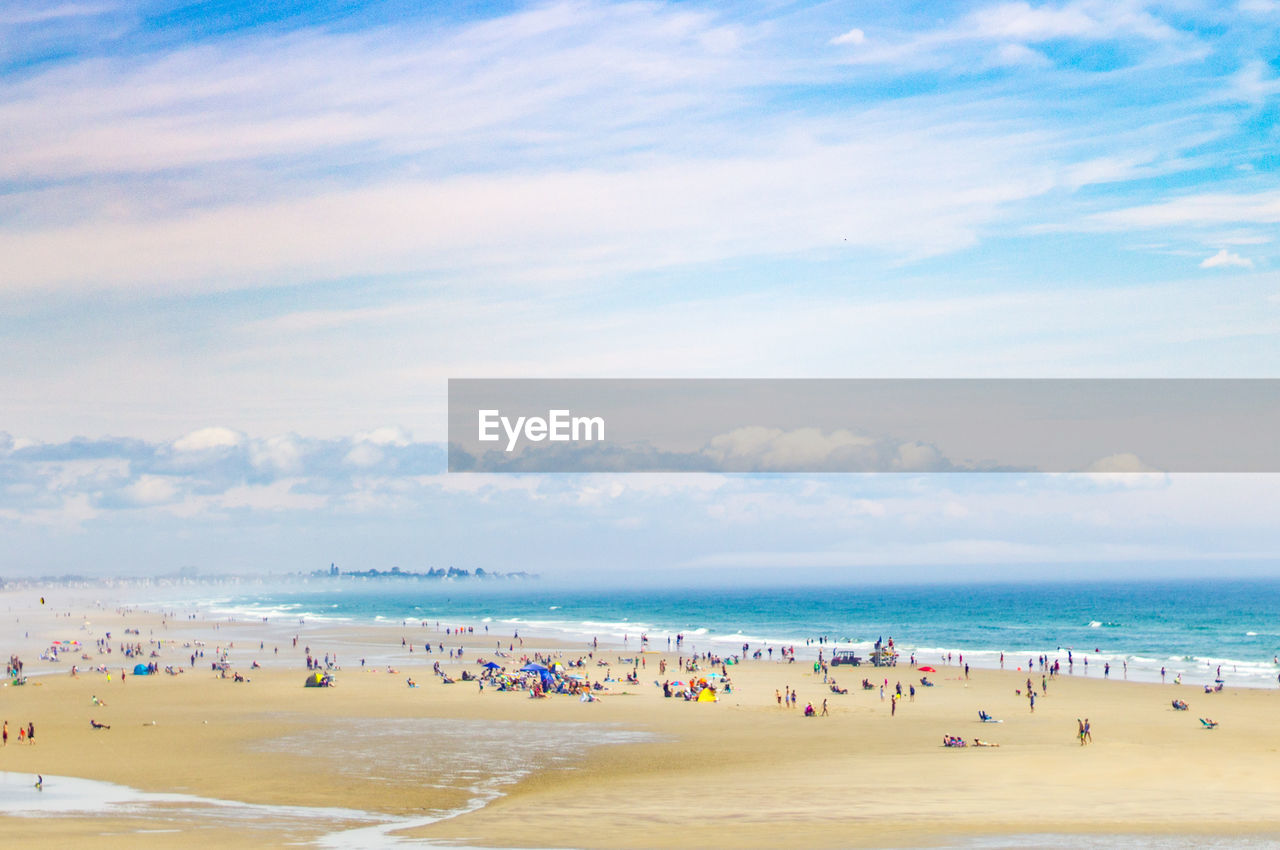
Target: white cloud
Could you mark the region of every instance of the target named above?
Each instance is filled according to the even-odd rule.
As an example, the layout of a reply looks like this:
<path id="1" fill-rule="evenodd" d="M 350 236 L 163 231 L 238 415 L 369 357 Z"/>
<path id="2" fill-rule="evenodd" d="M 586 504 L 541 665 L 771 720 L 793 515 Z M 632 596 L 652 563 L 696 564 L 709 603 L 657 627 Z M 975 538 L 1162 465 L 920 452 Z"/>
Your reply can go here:
<path id="1" fill-rule="evenodd" d="M 875 46 L 847 57 L 848 62 L 922 68 L 948 68 L 962 72 L 974 65 L 974 50 L 984 50 L 992 42 L 1010 45 L 1039 44 L 1063 40 L 1090 43 L 1139 40 L 1141 47 L 1168 50 L 1178 44 L 1186 55 L 1198 55 L 1204 49 L 1195 47 L 1194 37 L 1171 26 L 1149 11 L 1140 0 L 1068 0 L 1068 2 L 1033 5 L 1026 2 L 997 3 L 981 7 L 960 18 L 930 30 L 910 30 L 894 42 L 879 39 Z"/>
<path id="2" fill-rule="evenodd" d="M 357 434 L 355 440 L 361 443 L 367 443 L 377 446 L 389 446 L 402 447 L 410 445 L 413 437 L 404 429 L 397 426 L 385 426 Z"/>
<path id="3" fill-rule="evenodd" d="M 346 454 L 344 459 L 347 464 L 360 468 L 374 467 L 384 459 L 384 453 L 374 444 L 366 442 L 359 442 Z"/>
<path id="4" fill-rule="evenodd" d="M 1002 3 L 974 11 L 957 30 L 976 38 L 993 39 L 1012 39 L 1035 42 L 1067 38 L 1103 40 L 1132 35 L 1154 40 L 1166 40 L 1176 36 L 1176 31 L 1144 9 L 1143 4 L 1129 0 L 1074 0 L 1059 4 L 1047 3 L 1035 6 L 1025 2 Z"/>
<path id="5" fill-rule="evenodd" d="M 873 438 L 842 429 L 826 432 L 816 428 L 785 429 L 749 426 L 713 437 L 700 453 L 719 468 L 729 471 L 793 471 L 797 470 L 828 471 L 927 471 L 945 468 L 948 462 L 934 446 L 916 442 L 899 444 L 889 440 Z"/>
<path id="6" fill-rule="evenodd" d="M 324 509 L 328 504 L 328 498 L 322 495 L 294 492 L 294 481 L 282 480 L 266 485 L 244 485 L 230 488 L 218 498 L 211 508 L 222 509 L 248 508 L 257 511 L 303 510 L 307 511 Z"/>
<path id="7" fill-rule="evenodd" d="M 1248 63 L 1229 79 L 1229 91 L 1232 97 L 1248 103 L 1260 105 L 1280 91 L 1280 80 L 1272 73 L 1268 64 L 1259 60 Z"/>
<path id="8" fill-rule="evenodd" d="M 1158 472 L 1153 468 L 1147 465 L 1134 453 L 1120 453 L 1107 456 L 1095 461 L 1087 467 L 1086 472 L 1093 473 L 1143 473 Z"/>
<path id="9" fill-rule="evenodd" d="M 1046 67 L 1052 63 L 1041 53 L 1023 44 L 1015 43 L 1007 43 L 999 46 L 991 55 L 988 63 L 994 66 Z"/>
<path id="10" fill-rule="evenodd" d="M 245 435 L 237 431 L 224 427 L 216 426 L 196 430 L 187 434 L 173 442 L 172 447 L 177 452 L 198 452 L 212 449 L 233 448 L 242 445 L 245 440 Z"/>
<path id="11" fill-rule="evenodd" d="M 858 28 L 853 28 L 846 32 L 831 39 L 829 43 L 833 45 L 858 45 L 863 44 L 866 40 L 865 34 L 863 30 Z"/>
<path id="12" fill-rule="evenodd" d="M 172 501 L 178 494 L 178 488 L 170 478 L 151 475 L 143 475 L 120 491 L 121 495 L 128 501 L 140 506 L 151 506 L 163 504 Z"/>
<path id="13" fill-rule="evenodd" d="M 283 473 L 291 473 L 300 470 L 303 457 L 303 449 L 297 437 L 293 435 L 280 435 L 261 440 L 252 440 L 249 447 L 250 462 L 259 469 Z"/>
<path id="14" fill-rule="evenodd" d="M 1205 259 L 1199 264 L 1201 268 L 1236 267 L 1253 268 L 1253 261 L 1233 252 L 1229 252 L 1226 248 L 1222 248 L 1215 254 Z"/>
<path id="15" fill-rule="evenodd" d="M 68 18 L 97 17 L 114 11 L 119 7 L 108 5 L 97 5 L 70 3 L 57 5 L 35 4 L 24 7 L 22 4 L 14 3 L 11 7 L 0 12 L 0 26 L 15 26 L 44 23 Z"/>
<path id="16" fill-rule="evenodd" d="M 1093 214 L 1086 219 L 1086 224 L 1108 229 L 1159 228 L 1183 226 L 1208 226 L 1232 224 L 1280 224 L 1280 192 L 1272 190 L 1243 193 L 1209 192 L 1196 193 L 1156 203 L 1128 207 Z"/>

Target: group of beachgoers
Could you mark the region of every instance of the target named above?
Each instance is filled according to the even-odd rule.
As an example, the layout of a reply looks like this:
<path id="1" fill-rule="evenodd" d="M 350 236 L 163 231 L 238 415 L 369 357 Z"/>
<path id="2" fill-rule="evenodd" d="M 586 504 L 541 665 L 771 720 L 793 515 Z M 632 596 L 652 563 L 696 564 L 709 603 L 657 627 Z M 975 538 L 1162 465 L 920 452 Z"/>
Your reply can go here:
<path id="1" fill-rule="evenodd" d="M 957 736 L 943 735 L 943 746 L 949 748 L 965 748 L 970 746 L 964 738 Z M 983 740 L 975 737 L 972 743 L 973 747 L 987 748 L 988 747 L 999 747 L 999 744 Z"/>
<path id="2" fill-rule="evenodd" d="M 17 743 L 34 744 L 35 731 L 33 722 L 29 722 L 25 726 L 18 724 Z M 4 720 L 2 728 L 0 728 L 0 746 L 7 746 L 10 737 L 9 724 L 7 720 Z"/>

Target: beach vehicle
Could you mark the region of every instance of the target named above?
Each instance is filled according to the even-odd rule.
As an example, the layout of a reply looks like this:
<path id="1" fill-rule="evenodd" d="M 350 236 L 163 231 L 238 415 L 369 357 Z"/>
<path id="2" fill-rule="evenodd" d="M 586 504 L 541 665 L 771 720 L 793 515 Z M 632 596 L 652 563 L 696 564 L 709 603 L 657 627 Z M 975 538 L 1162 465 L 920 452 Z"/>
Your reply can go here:
<path id="1" fill-rule="evenodd" d="M 856 666 L 860 666 L 862 659 L 852 650 L 835 650 L 832 655 L 830 666 L 839 666 L 843 665 Z"/>

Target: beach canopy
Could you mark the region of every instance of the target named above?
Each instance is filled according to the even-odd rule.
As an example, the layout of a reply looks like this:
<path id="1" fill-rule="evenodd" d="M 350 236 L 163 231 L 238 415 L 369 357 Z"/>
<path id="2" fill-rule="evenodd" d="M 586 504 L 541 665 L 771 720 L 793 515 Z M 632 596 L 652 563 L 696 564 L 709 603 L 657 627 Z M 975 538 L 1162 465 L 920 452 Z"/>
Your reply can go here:
<path id="1" fill-rule="evenodd" d="M 530 663 L 521 668 L 520 667 L 520 672 L 536 672 L 541 674 L 545 674 L 550 672 L 547 667 L 534 663 Z"/>
<path id="2" fill-rule="evenodd" d="M 936 669 L 930 666 L 923 666 L 917 669 L 921 672 L 936 672 Z"/>
<path id="3" fill-rule="evenodd" d="M 495 662 L 489 661 L 484 664 L 483 667 L 490 670 L 494 669 L 498 669 L 502 666 Z"/>
<path id="4" fill-rule="evenodd" d="M 714 692 L 711 688 L 704 688 L 699 694 L 697 698 L 697 702 L 715 702 L 717 698 Z"/>
<path id="5" fill-rule="evenodd" d="M 133 674 L 137 676 L 148 675 L 150 671 L 147 665 L 139 663 L 133 669 Z"/>
<path id="6" fill-rule="evenodd" d="M 309 674 L 304 681 L 304 687 L 322 687 L 324 679 L 323 674 L 319 672 L 314 672 Z"/>

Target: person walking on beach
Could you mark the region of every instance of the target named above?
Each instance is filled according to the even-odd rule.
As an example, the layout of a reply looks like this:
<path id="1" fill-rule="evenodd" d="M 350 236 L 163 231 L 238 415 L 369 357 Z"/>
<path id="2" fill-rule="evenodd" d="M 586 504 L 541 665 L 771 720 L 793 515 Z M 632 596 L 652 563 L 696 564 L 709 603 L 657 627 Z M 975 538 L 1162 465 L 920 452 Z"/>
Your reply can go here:
<path id="1" fill-rule="evenodd" d="M 1085 746 L 1085 739 L 1084 726 L 1083 721 L 1078 718 L 1077 720 L 1078 726 L 1078 731 L 1077 735 L 1081 746 Z"/>
<path id="2" fill-rule="evenodd" d="M 1084 738 L 1086 743 L 1092 743 L 1091 728 L 1090 722 L 1088 718 L 1085 718 L 1083 727 L 1084 733 Z"/>
<path id="3" fill-rule="evenodd" d="M 34 723 L 29 721 L 27 732 L 27 740 L 28 744 L 34 744 Z"/>
<path id="4" fill-rule="evenodd" d="M 824 698 L 822 705 L 821 716 L 829 716 L 828 704 L 828 700 Z"/>
<path id="5" fill-rule="evenodd" d="M 1035 709 L 1035 692 L 1029 692 L 1030 713 L 1034 713 Z"/>

